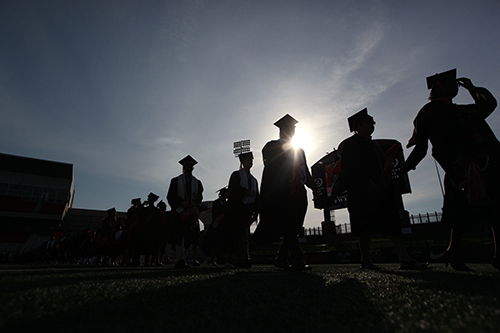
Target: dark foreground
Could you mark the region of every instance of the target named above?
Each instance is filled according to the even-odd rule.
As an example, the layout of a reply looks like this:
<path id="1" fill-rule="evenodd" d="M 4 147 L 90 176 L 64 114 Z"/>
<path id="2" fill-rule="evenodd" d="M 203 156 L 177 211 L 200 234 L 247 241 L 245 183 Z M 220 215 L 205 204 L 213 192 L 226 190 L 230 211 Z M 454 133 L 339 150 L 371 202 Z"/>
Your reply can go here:
<path id="1" fill-rule="evenodd" d="M 62 266 L 0 266 L 0 332 L 6 332 L 164 332 L 418 332 L 422 331 L 451 332 L 500 332 L 500 272 L 485 264 L 470 264 L 475 272 L 455 272 L 441 264 L 433 264 L 434 268 L 423 272 L 398 270 L 396 264 L 384 264 L 382 272 L 360 270 L 357 265 L 316 265 L 311 272 L 285 272 L 270 266 L 257 266 L 247 270 L 206 267 L 177 270 L 170 266 L 163 268 L 114 268 Z"/>

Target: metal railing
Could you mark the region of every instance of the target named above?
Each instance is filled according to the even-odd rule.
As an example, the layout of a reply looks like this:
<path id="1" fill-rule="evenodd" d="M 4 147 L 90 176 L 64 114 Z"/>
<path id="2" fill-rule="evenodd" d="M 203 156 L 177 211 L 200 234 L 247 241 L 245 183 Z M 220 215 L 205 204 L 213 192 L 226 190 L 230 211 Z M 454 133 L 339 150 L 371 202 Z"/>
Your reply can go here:
<path id="1" fill-rule="evenodd" d="M 410 224 L 413 225 L 431 223 L 435 223 L 440 222 L 442 217 L 442 213 L 435 212 L 433 213 L 429 213 L 410 215 Z M 319 236 L 323 235 L 323 231 L 321 227 L 317 227 L 313 228 L 304 228 L 303 232 L 304 236 L 313 236 L 317 235 Z M 335 225 L 336 230 L 336 234 L 346 234 L 351 233 L 351 228 L 350 223 L 345 223 L 343 224 L 339 224 Z"/>
<path id="2" fill-rule="evenodd" d="M 414 224 L 433 223 L 440 222 L 442 217 L 442 213 L 435 212 L 433 213 L 429 213 L 414 215 L 412 214 L 410 217 L 410 222 L 412 225 Z"/>
<path id="3" fill-rule="evenodd" d="M 304 228 L 304 236 L 321 236 L 323 235 L 323 231 L 321 227 L 316 227 L 314 228 Z"/>

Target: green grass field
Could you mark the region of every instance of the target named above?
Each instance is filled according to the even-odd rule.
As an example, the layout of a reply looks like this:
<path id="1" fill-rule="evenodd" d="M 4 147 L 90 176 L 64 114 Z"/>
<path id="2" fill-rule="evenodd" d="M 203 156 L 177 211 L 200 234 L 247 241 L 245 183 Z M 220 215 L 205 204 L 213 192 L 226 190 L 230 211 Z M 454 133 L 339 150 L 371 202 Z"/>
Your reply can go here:
<path id="1" fill-rule="evenodd" d="M 418 332 L 422 331 L 445 332 L 500 332 L 500 272 L 485 264 L 470 264 L 475 272 L 456 272 L 442 264 L 433 264 L 434 268 L 423 272 L 398 270 L 396 264 L 382 264 L 383 271 L 368 271 L 359 269 L 357 265 L 315 265 L 313 271 L 307 272 L 282 271 L 271 266 L 256 266 L 247 270 L 206 267 L 177 270 L 171 265 L 161 268 L 119 268 L 60 266 L 0 266 L 0 332 L 180 332 Z"/>

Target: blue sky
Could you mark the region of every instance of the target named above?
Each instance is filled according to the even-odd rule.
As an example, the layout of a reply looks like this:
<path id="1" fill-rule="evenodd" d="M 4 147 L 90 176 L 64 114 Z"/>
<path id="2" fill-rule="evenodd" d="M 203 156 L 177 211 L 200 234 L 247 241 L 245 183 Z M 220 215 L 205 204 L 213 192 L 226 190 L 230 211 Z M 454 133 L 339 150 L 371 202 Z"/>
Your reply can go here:
<path id="1" fill-rule="evenodd" d="M 259 181 L 262 171 L 261 149 L 267 141 L 278 138 L 278 130 L 272 124 L 287 113 L 298 119 L 297 134 L 305 137 L 303 145 L 310 166 L 349 135 L 346 118 L 366 106 L 377 122 L 374 138 L 394 138 L 405 144 L 411 135 L 413 118 L 429 97 L 424 77 L 453 68 L 458 68 L 458 75 L 471 78 L 474 84 L 486 87 L 498 97 L 500 90 L 498 75 L 500 16 L 500 1 L 241 1 L 237 0 L 219 1 L 18 1 L 0 2 L 0 152 L 71 163 L 75 166 L 76 190 L 74 208 L 127 210 L 131 198 L 144 197 L 151 191 L 165 198 L 170 179 L 181 173 L 180 159 L 189 154 L 199 161 L 193 173 L 204 183 L 206 200 L 216 199 L 216 190 L 226 185 L 230 174 L 240 165 L 232 153 L 232 142 L 249 138 L 256 158 L 253 173 Z M 441 210 L 442 198 L 431 154 L 410 175 L 413 193 L 404 196 L 405 205 L 410 214 Z M 311 202 L 305 226 L 320 226 L 322 213 Z M 496 134 L 500 127 L 498 110 L 487 119 Z M 460 91 L 456 103 L 468 103 L 472 100 L 466 91 Z M 345 211 L 337 212 L 338 223 L 348 222 Z"/>

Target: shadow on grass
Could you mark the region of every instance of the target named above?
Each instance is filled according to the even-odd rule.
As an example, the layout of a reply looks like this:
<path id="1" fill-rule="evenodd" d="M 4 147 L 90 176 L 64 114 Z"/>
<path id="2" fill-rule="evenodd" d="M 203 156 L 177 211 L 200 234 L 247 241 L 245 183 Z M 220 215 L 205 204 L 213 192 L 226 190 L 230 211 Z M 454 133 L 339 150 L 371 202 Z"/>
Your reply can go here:
<path id="1" fill-rule="evenodd" d="M 488 298 L 493 297 L 500 297 L 500 272 L 466 272 L 454 271 L 450 269 L 445 271 L 432 269 L 421 271 L 387 271 L 386 273 L 396 276 L 408 278 L 414 280 L 414 286 L 418 286 L 421 290 L 427 290 L 430 292 L 447 292 L 459 294 L 467 296 L 480 296 Z"/>
<path id="2" fill-rule="evenodd" d="M 257 266 L 248 270 L 229 270 L 211 267 L 182 270 L 176 270 L 170 267 L 161 269 L 125 268 L 46 269 L 15 271 L 0 271 L 0 331 L 5 332 L 43 331 L 47 330 L 81 332 L 89 330 L 119 332 L 151 331 L 212 332 L 307 332 L 311 331 L 348 332 L 419 332 L 423 330 L 451 332 L 468 331 L 473 328 L 477 331 L 495 331 L 500 310 L 500 274 L 491 271 L 490 267 L 470 273 L 462 273 L 440 268 L 424 271 L 401 271 L 389 266 L 378 272 L 359 270 L 356 265 L 319 265 L 311 272 L 287 272 L 268 266 Z"/>
<path id="3" fill-rule="evenodd" d="M 133 271 L 128 270 L 106 273 L 101 271 L 71 272 L 56 272 L 55 279 L 51 285 L 36 286 L 37 277 L 32 277 L 32 284 L 19 284 L 20 293 L 15 286 L 7 296 L 18 298 L 2 309 L 8 311 L 9 317 L 1 320 L 5 331 L 45 330 L 70 330 L 74 332 L 93 330 L 119 332 L 151 331 L 214 332 L 255 332 L 259 331 L 272 332 L 328 331 L 343 332 L 396 331 L 395 327 L 370 296 L 369 287 L 364 281 L 347 274 L 339 274 L 303 272 L 284 272 L 269 267 L 242 271 L 217 269 Z M 39 278 L 43 281 L 48 277 L 42 273 Z M 74 276 L 74 274 L 88 274 L 85 276 Z"/>

